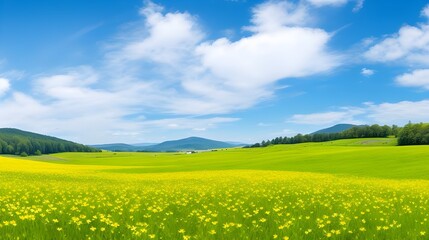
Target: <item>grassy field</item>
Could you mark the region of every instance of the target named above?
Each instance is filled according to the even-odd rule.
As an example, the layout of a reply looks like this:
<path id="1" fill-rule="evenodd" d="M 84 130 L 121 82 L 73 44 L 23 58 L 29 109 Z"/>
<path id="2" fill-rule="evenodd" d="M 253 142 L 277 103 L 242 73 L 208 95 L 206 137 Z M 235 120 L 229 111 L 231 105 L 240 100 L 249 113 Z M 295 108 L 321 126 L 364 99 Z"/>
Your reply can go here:
<path id="1" fill-rule="evenodd" d="M 429 179 L 429 146 L 394 146 L 397 140 L 393 138 L 374 139 L 361 139 L 343 140 L 320 143 L 308 143 L 292 145 L 279 145 L 263 148 L 244 149 L 240 148 L 193 154 L 173 153 L 114 153 L 110 152 L 96 153 L 64 153 L 30 158 L 35 160 L 61 164 L 74 165 L 114 166 L 121 167 L 105 170 L 114 173 L 149 173 L 224 170 L 272 170 L 326 173 L 382 178 L 407 179 Z"/>
<path id="2" fill-rule="evenodd" d="M 359 139 L 319 143 L 311 143 L 254 149 L 231 149 L 193 154 L 153 153 L 66 153 L 26 158 L 0 157 L 0 239 L 428 239 L 429 232 L 429 146 L 396 147 L 394 139 Z"/>

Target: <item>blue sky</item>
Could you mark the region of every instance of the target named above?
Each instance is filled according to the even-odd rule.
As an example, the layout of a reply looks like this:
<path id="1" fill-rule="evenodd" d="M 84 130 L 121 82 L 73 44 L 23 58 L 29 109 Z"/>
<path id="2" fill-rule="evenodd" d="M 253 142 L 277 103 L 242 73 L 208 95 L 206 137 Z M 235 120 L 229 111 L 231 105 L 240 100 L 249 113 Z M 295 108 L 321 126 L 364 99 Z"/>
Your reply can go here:
<path id="1" fill-rule="evenodd" d="M 307 133 L 339 123 L 404 125 L 407 121 L 419 122 L 429 120 L 429 6 L 427 1 L 342 0 L 260 1 L 232 0 L 135 1 L 131 0 L 56 1 L 52 0 L 28 1 L 0 0 L 0 127 L 13 127 L 55 136 L 87 144 L 122 142 L 128 143 L 155 142 L 192 136 L 251 143 L 276 137 Z"/>

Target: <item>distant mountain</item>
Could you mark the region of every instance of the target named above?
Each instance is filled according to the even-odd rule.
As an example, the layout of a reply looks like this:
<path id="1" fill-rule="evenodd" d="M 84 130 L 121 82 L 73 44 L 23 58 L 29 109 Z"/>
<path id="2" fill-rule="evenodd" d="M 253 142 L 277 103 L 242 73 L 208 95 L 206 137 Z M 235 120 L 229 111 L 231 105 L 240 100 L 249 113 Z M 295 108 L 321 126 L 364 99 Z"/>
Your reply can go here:
<path id="1" fill-rule="evenodd" d="M 111 151 L 134 152 L 140 151 L 157 152 L 170 152 L 183 151 L 204 150 L 220 148 L 228 148 L 233 147 L 244 146 L 247 144 L 232 142 L 224 142 L 218 141 L 197 137 L 190 137 L 188 138 L 170 141 L 166 141 L 158 144 L 154 143 L 125 144 L 121 143 L 106 144 L 92 145 L 91 146 L 96 148 Z"/>
<path id="2" fill-rule="evenodd" d="M 63 152 L 95 152 L 100 150 L 91 147 L 69 141 L 53 137 L 43 135 L 31 132 L 23 131 L 18 129 L 10 128 L 0 128 L 0 154 L 33 155 L 54 153 Z"/>
<path id="3" fill-rule="evenodd" d="M 220 148 L 229 148 L 237 146 L 237 145 L 232 144 L 224 142 L 218 141 L 197 137 L 190 137 L 188 138 L 164 142 L 152 146 L 144 147 L 144 151 L 162 152 L 179 151 L 203 150 L 215 149 Z"/>
<path id="4" fill-rule="evenodd" d="M 225 143 L 231 144 L 237 147 L 240 146 L 246 146 L 250 144 L 239 142 L 228 141 Z"/>
<path id="5" fill-rule="evenodd" d="M 158 144 L 156 143 L 140 143 L 132 144 L 116 143 L 113 143 L 109 144 L 105 144 L 89 145 L 92 147 L 105 150 L 112 151 L 125 152 L 129 152 L 144 151 L 146 147 Z"/>
<path id="6" fill-rule="evenodd" d="M 140 147 L 150 146 L 158 144 L 159 143 L 136 143 L 134 144 L 128 144 L 130 145 Z"/>
<path id="7" fill-rule="evenodd" d="M 143 148 L 139 146 L 137 146 L 121 143 L 114 143 L 110 144 L 107 144 L 91 145 L 91 147 L 110 151 L 125 152 L 131 152 L 143 150 Z"/>
<path id="8" fill-rule="evenodd" d="M 319 130 L 315 132 L 311 133 L 312 134 L 332 133 L 337 133 L 342 132 L 351 128 L 358 126 L 359 125 L 347 124 L 338 124 L 331 127 Z"/>

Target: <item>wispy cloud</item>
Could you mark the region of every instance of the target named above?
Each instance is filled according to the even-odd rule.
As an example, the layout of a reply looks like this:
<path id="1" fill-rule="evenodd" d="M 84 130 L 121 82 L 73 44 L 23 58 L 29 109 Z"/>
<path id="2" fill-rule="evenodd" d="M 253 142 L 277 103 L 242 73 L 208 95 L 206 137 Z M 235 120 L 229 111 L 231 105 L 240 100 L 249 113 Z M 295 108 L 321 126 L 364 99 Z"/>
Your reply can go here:
<path id="1" fill-rule="evenodd" d="M 315 6 L 319 7 L 324 6 L 340 6 L 345 4 L 349 1 L 347 0 L 307 0 L 307 1 Z"/>
<path id="2" fill-rule="evenodd" d="M 369 102 L 365 103 L 361 106 L 349 107 L 341 107 L 336 111 L 312 113 L 308 114 L 295 114 L 286 121 L 290 123 L 308 125 L 326 126 L 341 123 L 363 124 L 367 123 L 374 124 L 372 123 L 387 124 L 397 124 L 401 125 L 405 124 L 409 121 L 416 122 L 423 122 L 429 120 L 429 100 L 423 100 L 421 101 L 404 101 L 391 103 L 387 102 L 377 104 Z"/>
<path id="3" fill-rule="evenodd" d="M 340 123 L 360 123 L 360 121 L 355 119 L 355 117 L 366 112 L 360 108 L 344 108 L 343 110 L 337 111 L 326 112 L 306 114 L 296 114 L 287 120 L 287 122 L 299 124 L 318 125 L 328 125 Z"/>
<path id="4" fill-rule="evenodd" d="M 429 19 L 429 4 L 428 4 L 422 9 L 421 13 L 421 17 L 422 16 L 426 18 Z"/>
<path id="5" fill-rule="evenodd" d="M 364 57 L 369 60 L 376 62 L 387 63 L 393 62 L 403 64 L 411 67 L 415 69 L 410 73 L 407 73 L 397 76 L 395 80 L 400 86 L 413 87 L 420 87 L 425 89 L 429 89 L 429 84 L 427 80 L 429 76 L 429 72 L 427 69 L 429 66 L 429 27 L 428 23 L 423 23 L 416 26 L 407 25 L 403 26 L 395 33 L 383 38 L 379 41 L 373 41 L 369 45 L 369 49 L 364 53 Z M 429 21 L 429 5 L 426 5 L 422 10 L 420 14 Z"/>
<path id="6" fill-rule="evenodd" d="M 429 90 L 429 69 L 420 69 L 412 72 L 401 75 L 396 78 L 396 82 L 400 85 L 402 86 L 413 87 L 420 87 Z"/>
<path id="7" fill-rule="evenodd" d="M 73 41 L 78 39 L 94 31 L 103 26 L 103 23 L 101 22 L 86 26 L 80 29 L 71 35 L 68 39 L 69 41 Z"/>
<path id="8" fill-rule="evenodd" d="M 374 70 L 366 68 L 362 68 L 361 70 L 361 74 L 364 76 L 368 76 L 366 77 L 372 76 L 375 72 Z"/>
<path id="9" fill-rule="evenodd" d="M 400 28 L 398 32 L 383 38 L 379 41 L 374 43 L 363 55 L 369 60 L 380 62 L 404 62 L 408 64 L 429 66 L 429 24 L 420 24 L 415 26 L 406 25 Z M 429 18 L 429 14 L 427 17 L 425 14 L 427 7 L 422 10 L 422 15 Z"/>
<path id="10" fill-rule="evenodd" d="M 364 0 L 356 0 L 356 4 L 354 8 L 353 7 L 353 12 L 358 12 L 363 8 L 364 4 Z"/>

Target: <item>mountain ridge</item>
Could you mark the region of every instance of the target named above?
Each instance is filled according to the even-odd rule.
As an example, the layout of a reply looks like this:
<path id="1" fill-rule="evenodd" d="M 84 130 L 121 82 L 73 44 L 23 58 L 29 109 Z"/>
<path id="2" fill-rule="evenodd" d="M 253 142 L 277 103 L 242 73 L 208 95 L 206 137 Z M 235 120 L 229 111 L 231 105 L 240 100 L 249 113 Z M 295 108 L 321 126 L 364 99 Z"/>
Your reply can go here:
<path id="1" fill-rule="evenodd" d="M 113 151 L 130 151 L 134 152 L 137 151 L 160 152 L 172 152 L 185 151 L 206 150 L 220 148 L 228 148 L 242 146 L 245 144 L 234 144 L 226 142 L 220 141 L 199 137 L 191 136 L 193 137 L 182 138 L 184 139 L 171 140 L 165 141 L 160 143 L 147 146 L 139 146 L 132 144 L 125 144 L 121 143 L 111 144 L 105 144 L 93 145 L 91 146 L 106 150 Z"/>
<path id="2" fill-rule="evenodd" d="M 318 134 L 335 133 L 339 133 L 345 131 L 354 127 L 358 127 L 360 125 L 350 124 L 346 124 L 342 123 L 344 124 L 337 124 L 333 126 L 327 128 L 321 129 L 310 134 Z"/>

